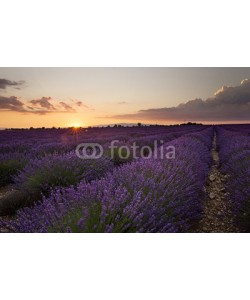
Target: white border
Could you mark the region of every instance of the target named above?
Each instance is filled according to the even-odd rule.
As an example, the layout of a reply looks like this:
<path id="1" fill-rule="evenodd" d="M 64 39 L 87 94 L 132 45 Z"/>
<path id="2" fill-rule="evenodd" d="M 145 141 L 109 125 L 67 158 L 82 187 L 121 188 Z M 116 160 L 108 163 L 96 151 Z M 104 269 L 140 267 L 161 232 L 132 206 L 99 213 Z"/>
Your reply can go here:
<path id="1" fill-rule="evenodd" d="M 248 289 L 248 277 L 244 270 L 249 270 L 250 264 L 250 259 L 242 260 L 249 257 L 249 244 L 248 237 L 243 234 L 87 234 L 49 234 L 45 235 L 31 234 L 18 234 L 10 236 L 4 234 L 0 236 L 1 243 L 0 258 L 1 270 L 0 274 L 1 292 L 3 299 L 42 299 L 119 299 L 123 300 L 132 299 L 200 299 L 208 300 L 215 299 L 247 299 Z"/>
<path id="2" fill-rule="evenodd" d="M 123 67 L 204 66 L 232 66 L 243 67 L 250 66 L 249 43 L 249 14 L 248 1 L 211 1 L 179 0 L 174 1 L 102 0 L 80 1 L 50 0 L 37 1 L 27 0 L 0 0 L 1 15 L 0 22 L 0 67 L 56 66 Z M 75 299 L 79 298 L 94 299 L 206 299 L 245 299 L 248 293 L 249 247 L 249 236 L 241 234 L 189 234 L 181 235 L 177 234 L 89 235 L 46 235 L 0 234 L 0 267 L 1 299 Z"/>
<path id="3" fill-rule="evenodd" d="M 1 12 L 0 25 L 1 31 L 0 66 L 13 67 L 42 66 L 107 67 L 136 67 L 150 66 L 155 67 L 172 66 L 176 67 L 199 66 L 217 67 L 232 66 L 242 67 L 250 66 L 249 45 L 249 12 L 247 0 L 227 1 L 209 0 L 177 0 L 173 1 L 159 0 L 129 0 L 125 1 L 117 0 L 70 0 L 45 0 L 41 1 L 25 0 L 1 0 Z"/>

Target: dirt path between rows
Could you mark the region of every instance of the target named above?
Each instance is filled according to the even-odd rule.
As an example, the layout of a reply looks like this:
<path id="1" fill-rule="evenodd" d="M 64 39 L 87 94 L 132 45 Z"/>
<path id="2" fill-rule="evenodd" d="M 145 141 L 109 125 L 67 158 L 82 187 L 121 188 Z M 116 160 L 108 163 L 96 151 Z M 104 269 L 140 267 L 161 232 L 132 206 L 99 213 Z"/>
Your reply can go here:
<path id="1" fill-rule="evenodd" d="M 203 209 L 204 213 L 202 219 L 201 219 L 195 232 L 208 233 L 228 233 L 239 232 L 238 228 L 235 226 L 233 216 L 230 207 L 229 203 L 226 198 L 228 195 L 225 189 L 225 182 L 229 179 L 227 175 L 223 175 L 218 168 L 219 164 L 219 156 L 216 147 L 216 134 L 215 132 L 211 153 L 213 160 L 213 164 L 211 168 L 207 184 L 205 187 L 206 197 L 204 200 L 204 207 Z"/>

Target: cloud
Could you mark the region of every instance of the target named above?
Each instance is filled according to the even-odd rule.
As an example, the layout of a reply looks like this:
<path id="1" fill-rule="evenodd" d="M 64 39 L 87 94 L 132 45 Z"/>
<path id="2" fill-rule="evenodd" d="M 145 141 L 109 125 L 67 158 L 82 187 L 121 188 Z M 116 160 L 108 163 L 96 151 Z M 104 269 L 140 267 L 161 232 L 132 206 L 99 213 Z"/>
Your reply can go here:
<path id="1" fill-rule="evenodd" d="M 59 102 L 59 105 L 54 105 L 51 103 L 52 99 L 51 97 L 42 97 L 42 98 L 29 101 L 22 101 L 18 98 L 14 96 L 8 97 L 0 96 L 0 111 L 14 111 L 24 113 L 30 113 L 44 115 L 48 113 L 61 113 L 76 112 L 74 108 L 64 102 Z"/>
<path id="2" fill-rule="evenodd" d="M 51 101 L 51 97 L 42 97 L 42 98 L 34 100 L 31 100 L 30 103 L 34 105 L 42 108 L 46 108 L 48 110 L 56 110 L 56 108 L 48 101 Z"/>
<path id="3" fill-rule="evenodd" d="M 20 85 L 21 86 L 26 82 L 24 81 L 13 81 L 1 78 L 0 79 L 0 89 L 6 90 L 5 89 L 8 87 L 14 87 L 16 89 L 20 89 Z"/>
<path id="4" fill-rule="evenodd" d="M 90 107 L 83 102 L 78 100 L 78 101 L 75 102 L 76 105 L 80 107 L 83 107 L 88 109 Z"/>
<path id="5" fill-rule="evenodd" d="M 81 101 L 77 101 L 76 104 L 78 106 L 83 106 L 83 102 Z"/>
<path id="6" fill-rule="evenodd" d="M 128 103 L 125 101 L 119 101 L 121 102 L 116 102 L 118 103 L 116 104 L 123 105 Z"/>
<path id="7" fill-rule="evenodd" d="M 7 97 L 0 96 L 0 110 L 14 111 L 18 111 L 21 112 L 25 111 L 24 104 L 16 97 L 15 96 Z"/>
<path id="8" fill-rule="evenodd" d="M 69 98 L 71 102 L 75 103 L 73 104 L 79 107 L 81 107 L 89 109 L 90 107 L 82 101 L 81 100 Z"/>
<path id="9" fill-rule="evenodd" d="M 44 115 L 45 114 L 51 112 L 51 111 L 33 107 L 28 105 L 26 107 L 26 104 L 16 97 L 14 96 L 8 97 L 0 96 L 0 111 L 13 111 L 23 113 L 31 113 Z"/>
<path id="10" fill-rule="evenodd" d="M 73 108 L 69 105 L 64 102 L 60 102 L 60 104 L 66 111 L 71 112 L 75 112 L 75 109 Z"/>
<path id="11" fill-rule="evenodd" d="M 250 79 L 243 79 L 239 86 L 232 87 L 224 86 L 214 93 L 214 96 L 204 100 L 198 98 L 179 105 L 174 107 L 156 108 L 138 111 L 137 113 L 112 116 L 111 118 L 145 120 L 164 121 L 175 120 L 182 121 L 186 120 L 193 121 L 246 121 L 250 120 Z"/>

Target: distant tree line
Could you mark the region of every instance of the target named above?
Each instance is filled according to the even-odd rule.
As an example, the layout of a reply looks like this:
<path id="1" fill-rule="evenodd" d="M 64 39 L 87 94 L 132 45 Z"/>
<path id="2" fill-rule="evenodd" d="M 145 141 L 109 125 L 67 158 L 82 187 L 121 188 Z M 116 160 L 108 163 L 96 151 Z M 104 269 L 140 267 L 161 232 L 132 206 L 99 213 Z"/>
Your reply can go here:
<path id="1" fill-rule="evenodd" d="M 183 123 L 179 124 L 166 125 L 154 124 L 143 124 L 139 122 L 135 125 L 126 125 L 118 124 L 103 126 L 97 126 L 91 127 L 93 126 L 88 126 L 88 129 L 101 128 L 118 128 L 135 127 L 160 127 L 179 126 L 198 125 L 203 125 L 202 123 L 190 122 Z M 66 129 L 64 128 L 58 127 L 52 126 L 54 127 L 46 127 L 42 126 L 44 127 L 40 127 L 34 128 L 35 127 L 25 128 L 7 128 L 4 130 L 37 130 L 62 129 Z M 79 129 L 82 129 L 84 127 L 79 127 Z M 72 127 L 67 127 L 70 128 L 74 128 Z"/>

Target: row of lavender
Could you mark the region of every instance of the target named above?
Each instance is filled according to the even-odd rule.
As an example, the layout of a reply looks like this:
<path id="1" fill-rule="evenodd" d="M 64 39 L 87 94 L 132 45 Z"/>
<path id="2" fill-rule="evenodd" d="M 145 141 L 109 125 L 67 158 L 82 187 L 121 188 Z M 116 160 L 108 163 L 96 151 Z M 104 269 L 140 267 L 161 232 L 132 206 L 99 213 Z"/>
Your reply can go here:
<path id="1" fill-rule="evenodd" d="M 227 190 L 229 193 L 228 200 L 230 201 L 235 219 L 240 230 L 250 232 L 250 125 L 231 125 L 229 126 L 225 126 L 217 127 L 217 140 L 220 159 L 220 167 L 222 172 L 229 175 L 226 186 Z"/>
<path id="2" fill-rule="evenodd" d="M 36 130 L 13 130 L 0 132 L 0 139 L 2 142 L 0 145 L 0 187 L 6 185 L 11 184 L 14 191 L 5 195 L 0 202 L 0 215 L 7 215 L 15 213 L 19 208 L 30 205 L 34 202 L 41 200 L 42 195 L 48 196 L 51 190 L 58 187 L 76 186 L 80 181 L 85 180 L 86 182 L 103 177 L 105 173 L 112 170 L 115 166 L 132 161 L 133 157 L 129 156 L 122 160 L 116 151 L 111 159 L 108 147 L 112 138 L 119 141 L 119 146 L 124 145 L 130 146 L 135 140 L 138 146 L 146 145 L 150 147 L 155 140 L 159 140 L 170 141 L 178 137 L 191 132 L 197 132 L 205 128 L 201 126 L 176 126 L 172 127 L 160 126 L 150 126 L 145 128 L 137 127 L 79 129 L 59 130 L 54 129 Z M 83 141 L 88 142 L 92 141 L 99 142 L 105 149 L 104 156 L 96 160 L 82 160 L 77 157 L 74 149 L 78 143 Z M 74 134 L 73 141 L 67 140 L 67 136 Z M 33 134 L 37 131 L 37 135 Z M 55 141 L 52 143 L 53 137 Z"/>
<path id="3" fill-rule="evenodd" d="M 80 128 L 56 129 L 10 130 L 0 130 L 0 154 L 14 152 L 37 155 L 41 156 L 47 153 L 51 153 L 55 151 L 66 152 L 71 151 L 80 142 L 91 142 L 103 144 L 112 140 L 118 140 L 128 142 L 140 139 L 148 138 L 152 136 L 161 136 L 168 134 L 175 136 L 176 134 L 195 131 L 204 129 L 203 127 L 198 125 L 187 125 L 183 126 L 154 126 L 120 127 L 92 128 Z"/>
<path id="4" fill-rule="evenodd" d="M 1 225 L 14 232 L 186 232 L 201 215 L 202 211 L 202 198 L 203 188 L 211 163 L 210 152 L 213 134 L 213 128 L 208 128 L 198 132 L 189 134 L 179 138 L 170 143 L 174 147 L 176 152 L 175 159 L 143 159 L 115 168 L 104 177 L 89 183 L 81 181 L 77 188 L 72 187 L 54 189 L 49 197 L 44 197 L 42 202 L 31 208 L 25 208 L 18 211 L 16 220 L 7 222 L 1 221 Z"/>
<path id="5" fill-rule="evenodd" d="M 123 160 L 117 155 L 112 156 L 112 163 L 106 163 L 110 158 L 110 153 L 108 149 L 109 144 L 112 139 L 119 141 L 119 145 L 131 145 L 135 140 L 139 146 L 146 145 L 152 147 L 154 140 L 159 140 L 170 141 L 180 136 L 189 132 L 198 131 L 203 128 L 199 126 L 171 127 L 158 127 L 153 126 L 142 128 L 107 128 L 95 129 L 60 130 L 53 129 L 41 130 L 18 130 L 4 131 L 0 132 L 0 187 L 12 183 L 19 183 L 21 179 L 15 179 L 15 175 L 23 169 L 26 175 L 36 177 L 31 180 L 33 184 L 40 173 L 44 173 L 45 177 L 49 176 L 48 164 L 50 164 L 55 176 L 60 172 L 65 173 L 60 169 L 60 165 L 66 165 L 65 171 L 68 168 L 74 169 L 69 183 L 73 184 L 84 178 L 86 172 L 82 172 L 83 169 L 88 169 L 88 177 L 93 177 L 96 173 L 103 174 L 97 170 L 106 166 L 110 168 L 115 165 L 132 160 L 131 156 Z M 105 149 L 105 155 L 106 159 L 98 160 L 99 167 L 96 161 L 93 169 L 89 163 L 81 161 L 75 157 L 74 151 L 78 143 L 90 141 L 101 144 Z M 73 133 L 74 139 L 68 140 Z M 65 185 L 60 183 L 60 180 L 57 185 Z M 45 184 L 42 180 L 40 184 Z M 91 175 L 91 169 L 94 170 Z M 37 169 L 40 172 L 36 174 Z M 156 133 L 158 128 L 158 135 Z M 36 132 L 37 136 L 33 134 Z"/>

